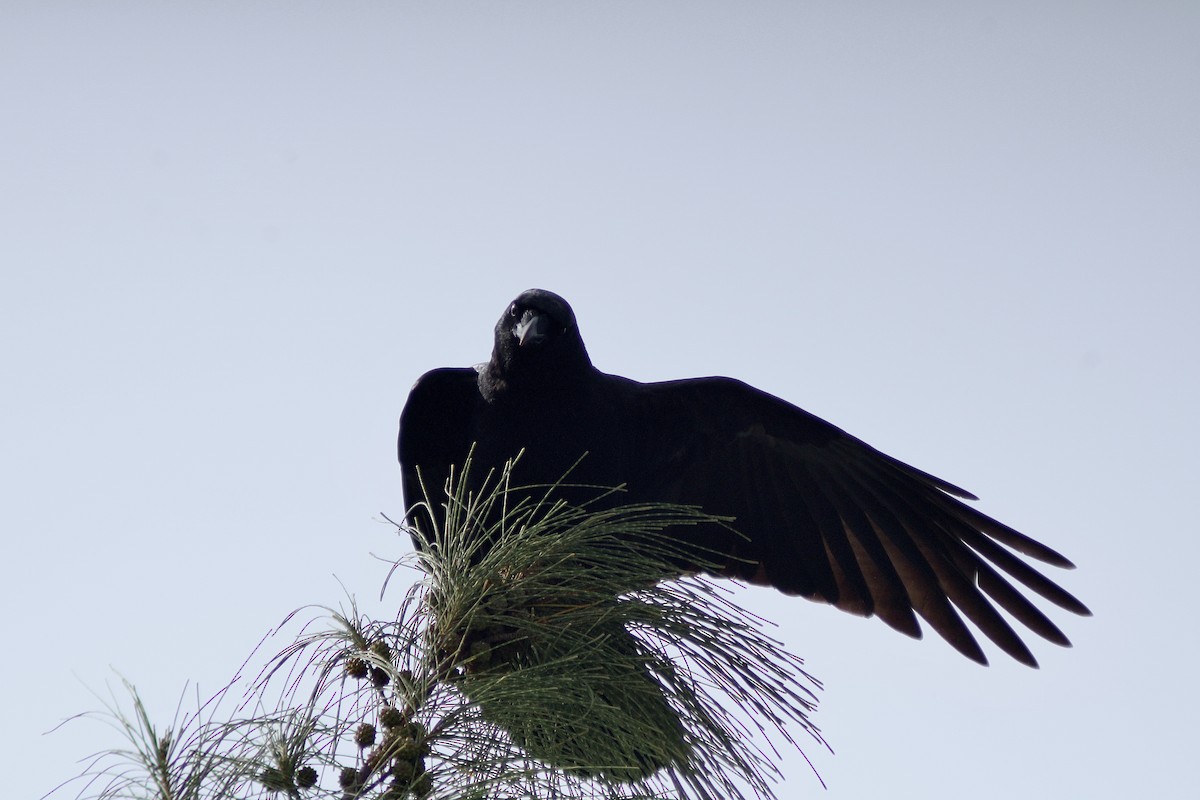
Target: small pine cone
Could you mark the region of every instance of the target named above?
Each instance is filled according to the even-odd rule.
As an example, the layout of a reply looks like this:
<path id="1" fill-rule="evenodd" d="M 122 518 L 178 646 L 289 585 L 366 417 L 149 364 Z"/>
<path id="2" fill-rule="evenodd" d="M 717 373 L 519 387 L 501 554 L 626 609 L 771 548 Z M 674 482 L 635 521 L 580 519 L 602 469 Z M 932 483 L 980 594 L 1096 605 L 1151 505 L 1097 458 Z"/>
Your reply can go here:
<path id="1" fill-rule="evenodd" d="M 373 749 L 367 754 L 364 760 L 364 769 L 368 775 L 373 774 L 378 770 L 384 761 L 387 754 L 385 748 L 381 746 Z"/>
<path id="2" fill-rule="evenodd" d="M 385 728 L 396 728 L 402 726 L 406 723 L 406 718 L 403 712 L 393 706 L 388 706 L 383 709 L 380 714 L 380 724 Z"/>
<path id="3" fill-rule="evenodd" d="M 298 788 L 305 789 L 310 788 L 316 784 L 318 779 L 318 775 L 315 769 L 310 766 L 306 766 L 297 771 L 295 781 Z"/>
<path id="4" fill-rule="evenodd" d="M 382 640 L 377 640 L 370 645 L 370 651 L 383 660 L 390 661 L 392 657 L 392 653 L 388 644 Z"/>
<path id="5" fill-rule="evenodd" d="M 345 669 L 348 675 L 359 680 L 366 678 L 370 671 L 367 663 L 361 657 L 350 657 L 345 664 Z"/>
<path id="6" fill-rule="evenodd" d="M 394 762 L 392 769 L 392 775 L 397 783 L 402 783 L 406 785 L 415 776 L 415 763 L 411 760 L 400 759 Z"/>
<path id="7" fill-rule="evenodd" d="M 341 788 L 348 791 L 352 791 L 360 786 L 359 772 L 357 768 L 348 766 L 342 768 L 339 775 L 338 783 Z"/>
<path id="8" fill-rule="evenodd" d="M 423 771 L 413 782 L 410 788 L 413 795 L 420 799 L 426 797 L 431 793 L 433 786 L 431 774 Z"/>
<path id="9" fill-rule="evenodd" d="M 394 752 L 397 758 L 403 760 L 411 760 L 417 758 L 420 754 L 421 744 L 412 738 L 406 737 L 397 742 L 394 748 Z"/>
<path id="10" fill-rule="evenodd" d="M 390 677 L 387 671 L 378 667 L 371 667 L 370 672 L 371 680 L 374 686 L 378 688 L 386 687 L 390 682 Z"/>
<path id="11" fill-rule="evenodd" d="M 362 749 L 369 747 L 375 743 L 376 737 L 376 728 L 369 723 L 363 723 L 356 729 L 354 737 L 355 743 Z"/>
<path id="12" fill-rule="evenodd" d="M 290 788 L 290 784 L 282 771 L 274 767 L 268 767 L 261 772 L 258 777 L 259 782 L 265 786 L 269 791 L 281 791 Z"/>

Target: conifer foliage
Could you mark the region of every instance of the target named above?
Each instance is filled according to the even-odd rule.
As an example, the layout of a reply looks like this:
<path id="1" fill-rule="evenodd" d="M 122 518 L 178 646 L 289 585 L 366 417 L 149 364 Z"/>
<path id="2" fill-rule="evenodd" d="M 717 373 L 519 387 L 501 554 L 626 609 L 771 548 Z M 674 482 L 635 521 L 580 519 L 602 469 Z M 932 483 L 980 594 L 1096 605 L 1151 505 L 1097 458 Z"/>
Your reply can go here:
<path id="1" fill-rule="evenodd" d="M 798 733 L 825 744 L 810 718 L 819 685 L 765 630 L 762 622 L 731 602 L 728 588 L 701 576 L 679 575 L 663 581 L 679 558 L 670 530 L 715 520 L 694 508 L 654 504 L 593 510 L 557 503 L 553 486 L 539 492 L 509 486 L 507 470 L 490 478 L 476 495 L 450 486 L 450 502 L 434 510 L 439 529 L 420 536 L 418 552 L 396 562 L 392 572 L 417 570 L 394 619 L 379 621 L 360 615 L 355 604 L 307 621 L 293 640 L 248 683 L 229 720 L 221 717 L 240 681 L 160 732 L 131 688 L 132 714 L 111 705 L 105 717 L 121 731 L 130 746 L 102 752 L 90 763 L 77 796 L 90 799 L 205 800 L 266 797 L 392 800 L 435 798 L 771 798 L 780 775 L 778 745 L 798 748 Z"/>

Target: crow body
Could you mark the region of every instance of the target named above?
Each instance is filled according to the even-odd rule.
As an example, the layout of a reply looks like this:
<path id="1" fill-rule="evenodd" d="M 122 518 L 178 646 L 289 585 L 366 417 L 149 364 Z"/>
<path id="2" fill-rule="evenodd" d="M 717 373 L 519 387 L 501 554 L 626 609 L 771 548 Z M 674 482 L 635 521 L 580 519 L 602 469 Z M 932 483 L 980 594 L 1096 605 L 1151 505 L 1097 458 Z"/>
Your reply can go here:
<path id="1" fill-rule="evenodd" d="M 565 478 L 578 488 L 562 490 L 571 503 L 595 502 L 595 487 L 625 487 L 612 503 L 665 502 L 698 506 L 710 514 L 733 518 L 737 534 L 717 524 L 680 531 L 698 551 L 726 554 L 716 572 L 867 616 L 876 615 L 896 630 L 919 638 L 918 615 L 966 657 L 987 664 L 985 655 L 959 612 L 1015 660 L 1036 667 L 1034 656 L 997 607 L 1048 641 L 1067 646 L 1068 638 L 1011 580 L 1068 611 L 1087 616 L 1088 608 L 1017 554 L 1061 568 L 1074 567 L 1063 555 L 962 503 L 975 497 L 963 489 L 892 458 L 808 412 L 739 381 L 721 377 L 643 383 L 598 371 L 591 363 L 569 304 L 556 294 L 535 288 L 519 295 L 497 321 L 491 360 L 476 368 L 437 368 L 418 379 L 401 414 L 399 446 L 405 501 L 412 507 L 428 491 L 435 506 L 452 466 L 461 467 L 471 450 L 475 480 L 524 451 L 513 472 L 514 483 L 551 484 Z M 427 511 L 413 510 L 408 521 L 418 527 L 429 525 Z"/>

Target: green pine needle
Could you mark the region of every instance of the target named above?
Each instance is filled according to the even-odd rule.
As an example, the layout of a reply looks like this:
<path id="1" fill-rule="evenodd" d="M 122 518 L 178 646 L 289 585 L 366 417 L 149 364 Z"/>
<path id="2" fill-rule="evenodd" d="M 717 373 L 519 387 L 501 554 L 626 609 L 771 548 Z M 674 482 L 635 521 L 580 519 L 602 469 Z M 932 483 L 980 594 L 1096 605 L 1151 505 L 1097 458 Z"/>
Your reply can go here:
<path id="1" fill-rule="evenodd" d="M 672 535 L 689 526 L 728 523 L 694 508 L 657 504 L 631 505 L 601 510 L 572 507 L 554 500 L 556 487 L 511 487 L 511 464 L 470 494 L 465 480 L 451 480 L 444 503 L 425 502 L 436 530 L 408 530 L 422 545 L 392 568 L 416 568 L 422 577 L 407 590 L 393 621 L 374 620 L 360 613 L 352 598 L 348 611 L 323 610 L 324 628 L 306 622 L 294 640 L 265 665 L 228 721 L 215 715 L 230 686 L 166 732 L 156 730 L 131 685 L 132 717 L 110 705 L 108 715 L 132 746 L 99 754 L 85 770 L 79 799 L 204 800 L 281 797 L 389 800 L 531 798 L 632 800 L 636 798 L 773 798 L 772 786 L 780 780 L 778 743 L 796 747 L 798 732 L 825 746 L 811 718 L 820 684 L 803 670 L 803 663 L 764 632 L 764 623 L 732 602 L 727 588 L 704 577 L 682 575 L 675 565 L 698 560 Z"/>

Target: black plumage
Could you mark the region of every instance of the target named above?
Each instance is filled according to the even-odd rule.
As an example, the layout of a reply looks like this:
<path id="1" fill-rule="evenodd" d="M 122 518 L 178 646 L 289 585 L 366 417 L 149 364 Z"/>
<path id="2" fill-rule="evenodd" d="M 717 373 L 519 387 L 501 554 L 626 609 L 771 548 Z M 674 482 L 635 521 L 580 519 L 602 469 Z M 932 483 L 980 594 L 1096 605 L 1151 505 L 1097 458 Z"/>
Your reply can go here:
<path id="1" fill-rule="evenodd" d="M 644 383 L 601 372 L 592 366 L 570 306 L 554 293 L 535 289 L 522 293 L 497 321 L 492 359 L 480 367 L 435 369 L 417 380 L 401 416 L 399 451 L 405 498 L 409 506 L 423 499 L 422 485 L 437 497 L 452 465 L 462 465 L 473 445 L 476 478 L 525 450 L 513 477 L 524 483 L 553 483 L 569 473 L 571 484 L 626 487 L 618 502 L 666 502 L 697 505 L 712 514 L 732 517 L 740 537 L 715 524 L 687 531 L 689 545 L 726 554 L 719 573 L 819 601 L 858 615 L 875 616 L 908 636 L 921 636 L 918 615 L 968 658 L 988 663 L 960 613 L 1014 659 L 1036 667 L 1034 656 L 996 607 L 1049 641 L 1069 646 L 1068 638 L 1009 579 L 1076 615 L 1090 613 L 1082 603 L 1015 554 L 1062 568 L 1074 567 L 1063 555 L 962 503 L 976 498 L 961 488 L 894 459 L 806 411 L 734 379 L 719 377 Z M 576 503 L 595 498 L 594 490 L 579 488 L 568 498 Z M 409 521 L 418 526 L 429 524 L 415 511 Z"/>

